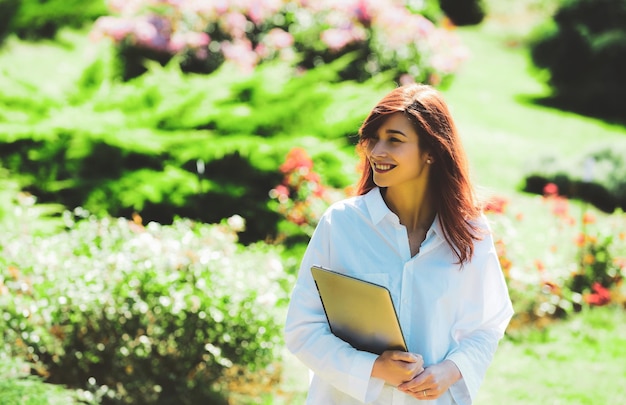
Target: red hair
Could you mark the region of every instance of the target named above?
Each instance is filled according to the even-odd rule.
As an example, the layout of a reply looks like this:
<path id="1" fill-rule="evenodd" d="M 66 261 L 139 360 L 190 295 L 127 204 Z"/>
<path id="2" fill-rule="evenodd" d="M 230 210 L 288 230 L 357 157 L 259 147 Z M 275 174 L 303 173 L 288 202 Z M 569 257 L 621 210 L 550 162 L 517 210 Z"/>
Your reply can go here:
<path id="1" fill-rule="evenodd" d="M 481 239 L 478 229 L 471 221 L 480 215 L 480 208 L 476 201 L 474 191 L 470 180 L 467 159 L 463 146 L 448 107 L 440 93 L 430 86 L 422 84 L 410 84 L 395 89 L 386 95 L 372 110 L 359 129 L 359 150 L 361 154 L 362 175 L 358 183 L 357 195 L 365 194 L 375 187 L 372 170 L 365 155 L 363 147 L 368 140 L 375 136 L 378 130 L 387 117 L 393 113 L 402 112 L 412 123 L 418 135 L 419 147 L 432 155 L 434 162 L 430 167 L 429 190 L 432 195 L 436 210 L 443 228 L 446 240 L 458 258 L 461 264 L 471 259 L 474 251 L 474 241 Z"/>

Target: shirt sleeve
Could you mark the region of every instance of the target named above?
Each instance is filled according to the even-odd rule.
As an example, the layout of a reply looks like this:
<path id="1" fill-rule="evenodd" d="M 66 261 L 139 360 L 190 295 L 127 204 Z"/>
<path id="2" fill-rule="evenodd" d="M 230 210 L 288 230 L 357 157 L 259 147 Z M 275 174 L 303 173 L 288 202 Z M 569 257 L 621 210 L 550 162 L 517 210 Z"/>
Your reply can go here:
<path id="1" fill-rule="evenodd" d="M 371 377 L 371 370 L 378 355 L 357 350 L 331 333 L 310 269 L 312 265 L 331 267 L 330 258 L 330 219 L 327 211 L 320 221 L 310 241 L 302 260 L 297 280 L 292 292 L 285 325 L 285 339 L 287 348 L 318 376 L 339 390 L 365 403 L 370 402 L 377 398 L 382 390 L 385 381 Z"/>
<path id="2" fill-rule="evenodd" d="M 454 362 L 462 373 L 462 379 L 449 388 L 457 404 L 468 405 L 472 403 L 485 376 L 487 369 L 491 363 L 499 342 L 504 335 L 507 326 L 513 314 L 513 310 L 508 291 L 491 235 L 487 234 L 483 240 L 476 243 L 474 256 L 470 264 L 461 270 L 465 273 L 464 295 L 457 319 L 452 331 L 452 337 L 455 343 L 452 349 L 446 358 Z"/>

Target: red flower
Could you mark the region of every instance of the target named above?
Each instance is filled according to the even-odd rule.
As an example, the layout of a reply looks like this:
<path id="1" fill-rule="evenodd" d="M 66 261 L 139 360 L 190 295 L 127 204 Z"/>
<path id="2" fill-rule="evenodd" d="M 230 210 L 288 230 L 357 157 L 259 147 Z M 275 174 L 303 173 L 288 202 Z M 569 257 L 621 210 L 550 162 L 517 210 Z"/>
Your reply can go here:
<path id="1" fill-rule="evenodd" d="M 585 295 L 584 300 L 590 305 L 598 306 L 602 306 L 608 304 L 611 300 L 610 291 L 599 283 L 595 282 L 592 286 L 593 293 Z"/>
<path id="2" fill-rule="evenodd" d="M 534 263 L 538 271 L 541 272 L 545 271 L 545 266 L 543 262 L 541 260 L 537 259 L 536 259 Z"/>
<path id="3" fill-rule="evenodd" d="M 275 189 L 276 193 L 279 197 L 288 197 L 289 195 L 289 190 L 286 186 L 282 185 L 278 185 Z"/>
<path id="4" fill-rule="evenodd" d="M 557 185 L 553 183 L 548 183 L 544 186 L 543 191 L 544 196 L 554 196 L 558 195 L 559 190 Z"/>
<path id="5" fill-rule="evenodd" d="M 504 197 L 499 196 L 495 196 L 489 200 L 484 207 L 484 211 L 487 213 L 504 214 L 506 206 L 508 204 L 508 200 Z"/>
<path id="6" fill-rule="evenodd" d="M 305 169 L 310 170 L 313 166 L 313 162 L 304 149 L 300 148 L 293 148 L 288 154 L 284 163 L 280 167 L 280 171 L 285 174 L 291 172 L 295 171 L 299 169 Z"/>
<path id="7" fill-rule="evenodd" d="M 568 211 L 569 207 L 568 200 L 565 198 L 559 197 L 554 200 L 553 210 L 552 208 L 552 210 L 554 215 L 558 217 L 561 217 L 566 218 L 568 215 Z"/>
<path id="8" fill-rule="evenodd" d="M 586 212 L 585 213 L 582 220 L 583 224 L 591 224 L 595 223 L 596 219 L 595 217 L 592 213 Z"/>

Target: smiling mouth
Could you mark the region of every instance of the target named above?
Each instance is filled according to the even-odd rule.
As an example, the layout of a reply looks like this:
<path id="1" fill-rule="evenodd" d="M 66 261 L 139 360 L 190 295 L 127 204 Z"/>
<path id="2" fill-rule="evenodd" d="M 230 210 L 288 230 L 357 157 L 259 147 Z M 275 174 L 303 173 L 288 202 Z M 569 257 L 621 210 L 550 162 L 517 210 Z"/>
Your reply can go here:
<path id="1" fill-rule="evenodd" d="M 380 173 L 384 173 L 389 171 L 396 167 L 394 166 L 396 165 L 386 164 L 378 164 L 374 163 L 373 166 L 375 172 Z"/>

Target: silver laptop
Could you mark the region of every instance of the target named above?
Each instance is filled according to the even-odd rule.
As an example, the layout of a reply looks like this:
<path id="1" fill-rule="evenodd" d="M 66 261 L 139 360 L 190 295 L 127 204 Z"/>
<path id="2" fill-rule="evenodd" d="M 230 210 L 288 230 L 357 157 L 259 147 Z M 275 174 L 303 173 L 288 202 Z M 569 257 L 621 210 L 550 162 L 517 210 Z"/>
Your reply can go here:
<path id="1" fill-rule="evenodd" d="M 336 336 L 349 343 L 357 349 L 379 354 L 386 350 L 397 350 L 408 351 L 400 326 L 390 293 L 385 287 L 313 265 L 311 272 L 317 287 L 331 331 Z"/>

